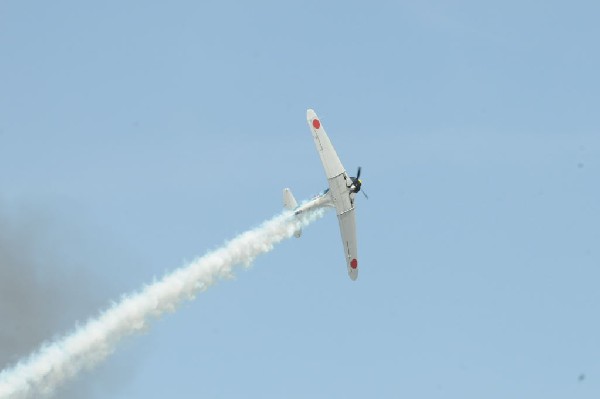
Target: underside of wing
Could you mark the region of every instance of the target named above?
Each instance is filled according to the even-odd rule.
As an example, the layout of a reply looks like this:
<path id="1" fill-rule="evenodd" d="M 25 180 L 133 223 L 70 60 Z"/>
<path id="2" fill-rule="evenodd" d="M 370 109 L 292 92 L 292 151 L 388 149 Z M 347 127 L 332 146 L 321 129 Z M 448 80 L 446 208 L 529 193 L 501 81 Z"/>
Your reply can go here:
<path id="1" fill-rule="evenodd" d="M 344 253 L 346 261 L 349 276 L 352 280 L 356 280 L 358 275 L 357 243 L 356 236 L 355 213 L 354 207 L 353 208 L 343 213 L 338 215 L 342 241 L 344 249 Z"/>
<path id="2" fill-rule="evenodd" d="M 316 114 L 311 108 L 307 112 L 307 121 L 312 132 L 316 147 L 324 167 L 327 179 L 330 179 L 339 175 L 345 172 L 345 170 L 330 140 L 325 131 L 325 130 Z"/>
<path id="3" fill-rule="evenodd" d="M 358 274 L 357 246 L 356 239 L 355 214 L 353 200 L 354 192 L 351 192 L 352 180 L 347 174 L 332 144 L 315 112 L 311 108 L 307 112 L 307 121 L 311 130 L 317 150 L 323 165 L 329 186 L 328 196 L 335 207 L 339 222 L 341 235 L 349 278 L 356 281 Z"/>

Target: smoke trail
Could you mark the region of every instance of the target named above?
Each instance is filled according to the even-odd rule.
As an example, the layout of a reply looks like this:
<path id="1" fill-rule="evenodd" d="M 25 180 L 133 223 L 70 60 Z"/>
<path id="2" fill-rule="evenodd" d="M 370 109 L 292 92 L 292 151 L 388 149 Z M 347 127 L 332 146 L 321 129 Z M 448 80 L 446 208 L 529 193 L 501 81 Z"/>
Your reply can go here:
<path id="1" fill-rule="evenodd" d="M 27 202 L 14 203 L 3 199 L 0 191 L 0 370 L 18 361 L 21 357 L 37 347 L 44 339 L 55 336 L 55 331 L 70 331 L 73 320 L 84 320 L 98 308 L 105 308 L 108 302 L 99 295 L 101 291 L 114 291 L 114 285 L 97 279 L 94 285 L 92 275 L 79 265 L 83 257 L 89 255 L 88 268 L 99 267 L 107 257 L 93 250 L 85 239 L 72 233 L 81 231 L 79 225 L 61 220 L 57 223 L 52 214 Z M 104 386 L 109 385 L 112 392 L 120 389 L 129 382 L 134 372 L 131 366 L 141 354 L 137 354 L 94 374 L 94 379 L 86 378 L 60 392 L 60 399 L 79 399 L 93 396 L 94 380 L 100 379 Z M 118 261 L 122 254 L 116 253 L 112 246 L 110 258 Z M 70 245 L 68 256 L 64 256 L 63 251 L 66 245 Z"/>
<path id="2" fill-rule="evenodd" d="M 293 235 L 299 224 L 305 226 L 323 215 L 324 209 L 320 208 L 300 215 L 300 220 L 286 212 L 266 222 L 254 229 L 241 234 L 220 248 L 201 257 L 167 275 L 161 280 L 147 286 L 139 292 L 124 298 L 97 318 L 91 320 L 68 335 L 59 340 L 46 345 L 28 358 L 11 368 L 3 370 L 0 374 L 0 398 L 24 398 L 46 396 L 52 393 L 57 386 L 83 369 L 88 369 L 108 356 L 123 337 L 143 330 L 151 318 L 160 316 L 167 311 L 174 311 L 183 300 L 193 299 L 196 294 L 205 290 L 218 279 L 231 276 L 233 266 L 241 264 L 248 267 L 256 256 L 271 251 L 274 245 Z"/>

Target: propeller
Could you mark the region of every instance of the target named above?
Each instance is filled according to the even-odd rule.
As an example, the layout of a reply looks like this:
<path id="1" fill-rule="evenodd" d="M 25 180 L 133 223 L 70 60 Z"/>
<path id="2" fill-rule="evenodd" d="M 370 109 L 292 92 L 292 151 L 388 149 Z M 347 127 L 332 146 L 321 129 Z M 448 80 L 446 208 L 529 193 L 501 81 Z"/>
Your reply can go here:
<path id="1" fill-rule="evenodd" d="M 361 190 L 361 186 L 360 177 L 362 168 L 359 166 L 357 170 L 357 173 L 355 178 L 353 178 L 353 182 L 357 187 L 356 191 L 362 191 L 362 192 L 366 199 L 368 199 L 368 195 L 363 191 L 365 190 Z"/>

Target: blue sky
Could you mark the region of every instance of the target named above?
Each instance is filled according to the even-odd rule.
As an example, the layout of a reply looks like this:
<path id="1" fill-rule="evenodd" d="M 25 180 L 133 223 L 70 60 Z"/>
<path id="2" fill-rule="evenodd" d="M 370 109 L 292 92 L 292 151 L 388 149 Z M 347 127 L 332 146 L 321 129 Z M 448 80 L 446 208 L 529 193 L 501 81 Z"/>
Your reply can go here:
<path id="1" fill-rule="evenodd" d="M 307 108 L 315 108 L 348 171 L 363 166 L 363 186 L 371 199 L 359 198 L 357 218 L 361 272 L 357 283 L 347 279 L 336 218 L 332 213 L 308 228 L 300 240 L 288 240 L 231 281 L 224 281 L 154 324 L 144 335 L 127 339 L 106 362 L 64 387 L 58 397 L 119 398 L 206 397 L 297 398 L 366 397 L 487 398 L 593 398 L 600 394 L 600 326 L 595 311 L 599 302 L 600 156 L 598 6 L 595 2 L 315 2 L 103 2 L 99 3 L 3 1 L 0 5 L 0 210 L 4 235 L 23 245 L 32 265 L 32 296 L 56 306 L 39 307 L 40 319 L 49 318 L 37 335 L 48 338 L 65 332 L 120 297 L 280 211 L 282 189 L 289 186 L 300 200 L 321 191 L 327 184 L 304 117 Z M 3 328 L 22 329 L 31 321 L 17 315 L 2 321 Z M 3 297 L 5 310 L 18 306 Z"/>

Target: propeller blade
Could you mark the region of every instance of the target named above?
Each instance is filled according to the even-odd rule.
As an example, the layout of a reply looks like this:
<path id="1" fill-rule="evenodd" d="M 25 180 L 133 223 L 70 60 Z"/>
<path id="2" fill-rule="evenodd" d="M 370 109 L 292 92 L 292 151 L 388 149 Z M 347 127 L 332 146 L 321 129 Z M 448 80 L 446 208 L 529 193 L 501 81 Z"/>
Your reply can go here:
<path id="1" fill-rule="evenodd" d="M 366 191 L 362 190 L 361 191 L 367 200 L 369 199 L 369 198 L 365 192 Z"/>
<path id="2" fill-rule="evenodd" d="M 357 171 L 357 175 L 356 178 L 359 179 L 360 177 L 361 171 L 361 167 L 359 166 Z"/>

